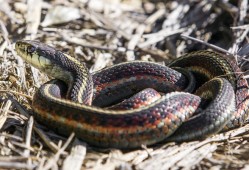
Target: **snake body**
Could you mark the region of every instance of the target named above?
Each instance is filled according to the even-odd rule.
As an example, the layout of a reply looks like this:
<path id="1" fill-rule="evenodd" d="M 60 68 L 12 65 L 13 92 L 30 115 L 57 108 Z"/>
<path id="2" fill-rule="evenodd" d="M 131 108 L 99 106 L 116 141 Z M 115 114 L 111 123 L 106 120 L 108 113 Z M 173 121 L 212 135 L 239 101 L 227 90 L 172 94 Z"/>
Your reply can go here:
<path id="1" fill-rule="evenodd" d="M 121 63 L 94 73 L 90 74 L 85 66 L 72 57 L 54 48 L 42 43 L 35 41 L 27 41 L 23 40 L 17 42 L 15 47 L 18 54 L 27 62 L 48 74 L 56 78 L 46 83 L 39 88 L 35 94 L 33 100 L 33 107 L 36 119 L 56 131 L 62 134 L 67 135 L 74 131 L 79 138 L 93 145 L 101 147 L 130 148 L 140 147 L 142 144 L 149 145 L 162 141 L 166 139 L 180 141 L 198 139 L 217 133 L 225 127 L 232 127 L 244 123 L 248 114 L 248 87 L 246 81 L 239 74 L 239 68 L 233 63 L 229 61 L 222 55 L 214 52 L 202 51 L 188 54 L 172 62 L 169 67 L 182 67 L 175 70 L 155 63 L 138 61 Z M 122 98 L 126 98 L 146 88 L 152 88 L 162 93 L 166 94 L 149 104 L 132 109 L 125 110 L 108 108 L 103 107 L 120 102 Z M 194 94 L 181 91 L 193 89 L 193 77 L 197 78 L 197 84 L 198 88 Z M 194 118 L 189 118 L 194 114 Z"/>

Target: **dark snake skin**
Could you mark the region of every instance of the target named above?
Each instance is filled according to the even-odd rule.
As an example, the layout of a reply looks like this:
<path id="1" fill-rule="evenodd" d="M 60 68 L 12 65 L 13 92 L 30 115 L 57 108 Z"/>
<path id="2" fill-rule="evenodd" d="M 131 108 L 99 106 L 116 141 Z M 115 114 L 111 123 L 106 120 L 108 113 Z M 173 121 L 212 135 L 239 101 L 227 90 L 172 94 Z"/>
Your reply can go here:
<path id="1" fill-rule="evenodd" d="M 154 63 L 137 61 L 118 64 L 92 74 L 88 72 L 87 68 L 75 59 L 45 44 L 35 41 L 27 41 L 23 40 L 16 43 L 16 51 L 24 60 L 46 73 L 65 82 L 65 84 L 58 80 L 53 80 L 41 86 L 34 96 L 33 101 L 34 116 L 39 121 L 61 134 L 68 135 L 74 131 L 78 137 L 92 145 L 103 147 L 126 148 L 135 148 L 141 146 L 142 144 L 149 145 L 165 140 L 182 141 L 200 139 L 216 133 L 225 128 L 229 128 L 243 124 L 247 118 L 248 114 L 248 86 L 246 82 L 242 77 L 239 69 L 236 64 L 229 61 L 226 56 L 218 53 L 206 51 L 199 51 L 185 55 L 174 61 L 167 67 Z M 162 97 L 150 103 L 134 109 L 122 110 L 108 109 L 109 105 L 120 102 L 123 98 L 127 98 L 146 88 L 152 88 L 163 94 Z M 195 91 L 195 95 L 179 91 L 190 89 Z M 176 71 L 168 67 L 176 67 Z M 196 83 L 192 82 L 196 79 Z"/>

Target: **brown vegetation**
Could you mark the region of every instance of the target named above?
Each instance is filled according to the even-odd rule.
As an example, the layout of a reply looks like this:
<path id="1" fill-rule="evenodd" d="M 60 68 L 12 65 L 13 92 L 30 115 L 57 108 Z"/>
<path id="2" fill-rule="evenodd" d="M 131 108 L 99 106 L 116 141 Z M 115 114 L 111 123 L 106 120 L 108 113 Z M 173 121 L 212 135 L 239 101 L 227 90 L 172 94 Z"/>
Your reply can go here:
<path id="1" fill-rule="evenodd" d="M 211 49 L 232 54 L 236 57 L 239 65 L 245 70 L 248 66 L 246 60 L 248 48 L 247 44 L 249 27 L 248 22 L 248 0 L 172 0 L 164 1 L 157 0 L 153 1 L 111 0 L 72 0 L 68 1 L 58 0 L 51 1 L 35 0 L 0 0 L 0 98 L 1 102 L 0 119 L 0 167 L 4 168 L 41 169 L 55 169 L 59 168 L 70 169 L 155 169 L 230 169 L 249 168 L 249 145 L 248 141 L 249 135 L 249 125 L 224 133 L 219 134 L 203 141 L 197 141 L 179 144 L 172 143 L 160 144 L 150 147 L 143 146 L 139 149 L 128 151 L 94 148 L 72 137 L 67 138 L 59 136 L 52 131 L 37 123 L 33 120 L 31 107 L 32 96 L 37 88 L 49 79 L 46 75 L 24 63 L 16 54 L 13 47 L 14 42 L 19 39 L 35 39 L 59 48 L 86 63 L 92 72 L 111 65 L 125 61 L 138 60 L 154 61 L 162 63 L 189 51 L 205 49 Z"/>

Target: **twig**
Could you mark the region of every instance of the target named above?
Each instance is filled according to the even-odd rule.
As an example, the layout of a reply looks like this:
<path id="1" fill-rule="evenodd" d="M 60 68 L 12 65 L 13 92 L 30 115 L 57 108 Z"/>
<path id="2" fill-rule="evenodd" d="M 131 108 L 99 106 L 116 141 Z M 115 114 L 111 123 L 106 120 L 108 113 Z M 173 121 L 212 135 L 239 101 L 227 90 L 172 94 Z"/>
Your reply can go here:
<path id="1" fill-rule="evenodd" d="M 60 150 L 58 150 L 58 151 L 54 156 L 49 159 L 45 165 L 44 164 L 43 170 L 47 170 L 51 168 L 55 165 L 58 160 L 60 156 L 68 146 L 72 140 L 74 136 L 74 133 L 72 133 L 67 140 Z"/>
<path id="2" fill-rule="evenodd" d="M 77 144 L 73 147 L 72 148 L 70 153 L 71 154 L 67 156 L 67 157 L 63 163 L 62 170 L 72 169 L 76 170 L 80 170 L 83 162 L 85 158 L 86 152 L 86 145 L 78 142 L 78 144 Z"/>
<path id="3" fill-rule="evenodd" d="M 0 161 L 0 167 L 3 168 L 14 169 L 12 168 L 17 169 L 34 169 L 36 165 L 32 164 L 33 165 L 27 165 L 26 163 L 12 162 L 8 162 Z"/>
<path id="4" fill-rule="evenodd" d="M 0 92 L 9 93 L 10 93 L 21 96 L 25 97 L 31 100 L 34 98 L 30 96 L 23 93 L 17 92 L 18 91 L 8 90 L 0 90 Z"/>
<path id="5" fill-rule="evenodd" d="M 6 121 L 6 120 L 8 117 L 8 112 L 12 104 L 12 103 L 9 99 L 4 105 L 1 113 L 0 114 L 0 128 L 1 130 L 3 126 Z"/>
<path id="6" fill-rule="evenodd" d="M 35 124 L 34 129 L 35 131 L 44 142 L 53 152 L 58 152 L 59 149 L 53 141 L 40 129 L 38 128 L 37 127 Z M 63 154 L 65 154 L 64 151 Z"/>
<path id="7" fill-rule="evenodd" d="M 26 132 L 25 144 L 27 148 L 29 148 L 31 143 L 31 138 L 33 126 L 34 123 L 33 116 L 30 116 L 29 120 L 27 125 Z M 25 149 L 25 150 L 23 155 L 28 158 L 30 157 L 30 151 L 29 149 Z M 27 162 L 28 165 L 30 166 L 32 164 L 30 159 L 28 159 Z"/>
<path id="8" fill-rule="evenodd" d="M 189 39 L 203 44 L 209 47 L 224 53 L 231 55 L 233 55 L 233 54 L 226 50 L 212 44 L 210 44 L 208 43 L 193 37 L 188 36 L 183 34 L 181 34 L 181 37 L 185 39 Z"/>

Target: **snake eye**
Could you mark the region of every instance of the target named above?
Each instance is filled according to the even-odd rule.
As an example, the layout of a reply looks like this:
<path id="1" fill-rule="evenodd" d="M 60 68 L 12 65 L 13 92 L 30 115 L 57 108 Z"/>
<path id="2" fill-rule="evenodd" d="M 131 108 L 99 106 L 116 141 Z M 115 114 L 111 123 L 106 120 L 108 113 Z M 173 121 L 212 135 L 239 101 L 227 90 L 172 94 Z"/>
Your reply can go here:
<path id="1" fill-rule="evenodd" d="M 35 51 L 35 47 L 33 46 L 29 46 L 27 49 L 28 54 L 29 53 L 33 53 Z"/>

